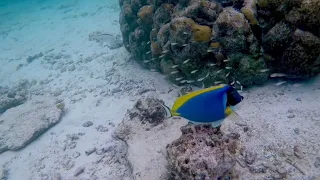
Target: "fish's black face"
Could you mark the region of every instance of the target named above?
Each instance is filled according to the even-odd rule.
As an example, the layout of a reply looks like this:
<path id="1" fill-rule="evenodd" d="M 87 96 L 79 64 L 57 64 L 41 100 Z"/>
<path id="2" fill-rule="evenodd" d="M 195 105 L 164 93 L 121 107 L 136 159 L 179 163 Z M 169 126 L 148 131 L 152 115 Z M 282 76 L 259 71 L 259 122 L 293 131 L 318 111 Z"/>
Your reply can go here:
<path id="1" fill-rule="evenodd" d="M 244 97 L 240 95 L 237 91 L 237 90 L 232 87 L 231 87 L 229 91 L 227 93 L 227 105 L 234 106 L 241 102 L 244 98 Z"/>

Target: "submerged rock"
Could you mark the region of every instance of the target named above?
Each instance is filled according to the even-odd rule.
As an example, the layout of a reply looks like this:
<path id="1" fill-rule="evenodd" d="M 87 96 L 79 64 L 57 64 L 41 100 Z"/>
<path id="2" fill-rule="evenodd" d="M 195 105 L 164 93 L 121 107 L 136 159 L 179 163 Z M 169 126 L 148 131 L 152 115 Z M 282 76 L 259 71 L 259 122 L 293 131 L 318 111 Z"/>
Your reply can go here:
<path id="1" fill-rule="evenodd" d="M 63 110 L 56 107 L 56 102 L 54 98 L 48 97 L 41 97 L 39 96 L 27 101 L 23 104 L 16 107 L 10 109 L 0 116 L 0 120 L 1 124 L 0 129 L 0 153 L 4 152 L 8 150 L 18 150 L 24 147 L 35 139 L 43 133 L 52 126 L 59 122 L 61 118 Z"/>
<path id="2" fill-rule="evenodd" d="M 135 177 L 136 180 L 160 180 L 167 179 L 168 169 L 167 170 L 168 163 L 166 159 L 166 145 L 170 143 L 181 135 L 181 133 L 178 129 L 187 123 L 184 121 L 173 119 L 164 119 L 165 113 L 162 108 L 156 108 L 161 106 L 162 101 L 152 98 L 146 98 L 144 99 L 140 99 L 132 109 L 128 110 L 124 118 L 115 131 L 115 137 L 123 141 L 128 145 L 126 151 L 127 153 L 125 157 L 131 165 L 132 173 Z"/>
<path id="3" fill-rule="evenodd" d="M 167 158 L 171 172 L 171 179 L 182 180 L 207 179 L 216 179 L 222 178 L 226 175 L 231 172 L 236 163 L 234 156 L 238 148 L 237 145 L 237 139 L 231 139 L 224 135 L 219 131 L 211 126 L 199 125 L 196 126 L 188 125 L 181 128 L 182 136 L 167 146 L 167 150 L 168 154 Z"/>
<path id="4" fill-rule="evenodd" d="M 17 85 L 11 88 L 7 87 L 4 87 L 0 86 L 0 113 L 2 113 L 9 109 L 17 106 L 22 104 L 27 100 L 28 92 L 28 88 L 32 85 L 29 81 L 23 80 L 21 80 Z"/>
<path id="5" fill-rule="evenodd" d="M 168 79 L 177 85 L 190 84 L 207 87 L 212 86 L 215 82 L 228 83 L 235 81 L 240 81 L 242 86 L 249 86 L 255 84 L 262 84 L 268 80 L 268 76 L 274 72 L 286 73 L 292 77 L 311 77 L 320 72 L 319 54 L 317 42 L 320 36 L 318 11 L 320 7 L 319 0 L 229 0 L 199 1 L 193 0 L 167 1 L 119 0 L 121 8 L 120 19 L 120 25 L 124 44 L 126 48 L 142 66 L 151 69 L 158 70 L 167 75 Z M 306 44 L 302 39 L 308 37 L 315 39 Z M 235 55 L 240 55 L 241 59 L 234 59 Z M 269 70 L 258 73 L 263 69 Z"/>

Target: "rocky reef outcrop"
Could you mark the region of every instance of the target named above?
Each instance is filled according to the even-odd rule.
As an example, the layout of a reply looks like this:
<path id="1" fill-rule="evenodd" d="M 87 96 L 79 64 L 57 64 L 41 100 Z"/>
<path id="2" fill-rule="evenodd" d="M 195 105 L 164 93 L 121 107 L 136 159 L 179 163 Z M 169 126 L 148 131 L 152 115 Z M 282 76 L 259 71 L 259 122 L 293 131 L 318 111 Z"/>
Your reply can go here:
<path id="1" fill-rule="evenodd" d="M 275 0 L 156 0 L 119 0 L 121 8 L 120 19 L 121 30 L 125 47 L 143 66 L 152 70 L 157 70 L 167 75 L 170 80 L 179 85 L 186 84 L 192 84 L 209 86 L 219 83 L 229 83 L 235 81 L 240 85 L 246 86 L 265 83 L 271 73 L 284 73 L 291 78 L 306 78 L 314 76 L 320 72 L 320 31 L 319 26 L 320 18 L 319 14 L 320 4 L 319 0 L 287 0 L 283 1 Z"/>
<path id="2" fill-rule="evenodd" d="M 160 100 L 153 98 L 145 98 L 138 100 L 132 109 L 128 110 L 123 120 L 116 129 L 114 134 L 116 138 L 124 141 L 127 145 L 127 149 L 126 158 L 131 165 L 132 175 L 136 180 L 148 180 L 152 179 L 154 180 L 167 179 L 168 175 L 168 170 L 167 168 L 168 164 L 166 158 L 166 145 L 178 138 L 181 134 L 179 128 L 187 123 L 184 121 L 173 119 L 165 119 L 165 112 L 162 107 Z"/>
<path id="3" fill-rule="evenodd" d="M 199 125 L 196 126 L 192 125 L 188 125 L 181 128 L 182 136 L 167 146 L 168 160 L 171 172 L 171 176 L 170 179 L 181 180 L 185 180 L 218 179 L 231 178 L 233 167 L 236 165 L 235 154 L 239 148 L 238 141 L 239 135 L 227 136 L 211 126 Z"/>
<path id="4" fill-rule="evenodd" d="M 41 96 L 35 97 L 16 107 L 10 108 L 0 116 L 0 154 L 8 150 L 18 150 L 24 148 L 27 144 L 31 143 L 34 139 L 38 137 L 48 129 L 60 121 L 61 117 L 62 117 L 63 109 L 59 107 L 59 105 L 54 98 L 50 97 Z"/>
<path id="5" fill-rule="evenodd" d="M 146 98 L 138 100 L 132 109 L 128 110 L 123 120 L 117 128 L 114 134 L 116 138 L 126 142 L 128 150 L 126 155 L 132 170 L 132 174 L 136 180 L 148 180 L 152 179 L 157 180 L 169 179 L 184 180 L 226 178 L 231 178 L 234 176 L 233 171 L 236 162 L 235 158 L 238 153 L 240 148 L 239 141 L 239 134 L 225 134 L 210 126 L 202 125 L 187 125 L 187 121 L 180 118 L 173 118 L 165 119 L 165 112 L 163 109 L 161 100 L 153 98 Z"/>

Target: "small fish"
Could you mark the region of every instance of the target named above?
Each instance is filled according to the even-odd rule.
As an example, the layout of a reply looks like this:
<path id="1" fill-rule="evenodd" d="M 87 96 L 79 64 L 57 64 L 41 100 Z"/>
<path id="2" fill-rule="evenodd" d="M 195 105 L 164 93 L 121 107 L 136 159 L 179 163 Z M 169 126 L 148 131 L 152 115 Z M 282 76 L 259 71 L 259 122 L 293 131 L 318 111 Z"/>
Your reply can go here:
<path id="1" fill-rule="evenodd" d="M 153 28 L 152 31 L 155 31 L 157 29 Z"/>
<path id="2" fill-rule="evenodd" d="M 287 75 L 283 73 L 274 73 L 269 76 L 271 77 L 286 77 Z"/>
<path id="3" fill-rule="evenodd" d="M 186 80 L 181 80 L 180 83 L 186 83 L 188 81 Z"/>
<path id="4" fill-rule="evenodd" d="M 190 33 L 186 32 L 183 32 L 183 34 L 188 35 Z"/>
<path id="5" fill-rule="evenodd" d="M 183 79 L 183 77 L 180 77 L 175 79 L 177 81 L 179 81 Z"/>
<path id="6" fill-rule="evenodd" d="M 165 54 L 169 52 L 169 50 L 165 50 L 161 53 Z"/>
<path id="7" fill-rule="evenodd" d="M 199 70 L 195 70 L 191 71 L 191 74 L 193 74 L 197 72 Z"/>
<path id="8" fill-rule="evenodd" d="M 195 124 L 210 124 L 214 127 L 220 127 L 227 116 L 234 115 L 239 116 L 235 111 L 234 113 L 233 107 L 240 103 L 244 98 L 244 97 L 239 94 L 236 89 L 231 86 L 227 85 L 220 85 L 207 88 L 192 92 L 178 98 L 175 102 L 172 108 L 170 108 L 164 105 L 162 106 L 166 113 L 168 118 L 174 116 L 179 116 L 184 118 Z M 207 101 L 211 103 L 203 103 Z M 214 108 L 214 113 L 211 112 Z"/>
<path id="9" fill-rule="evenodd" d="M 183 61 L 183 64 L 185 64 L 189 62 L 190 60 L 191 59 L 186 59 L 188 60 Z"/>
<path id="10" fill-rule="evenodd" d="M 233 68 L 228 66 L 224 68 L 227 69 L 229 70 Z"/>
<path id="11" fill-rule="evenodd" d="M 190 44 L 183 44 L 184 47 L 188 46 Z"/>
<path id="12" fill-rule="evenodd" d="M 207 52 L 213 52 L 213 50 L 212 49 L 208 49 Z"/>
<path id="13" fill-rule="evenodd" d="M 146 54 L 150 54 L 151 52 L 152 51 L 148 51 L 147 53 L 146 51 Z"/>
<path id="14" fill-rule="evenodd" d="M 180 65 L 174 65 L 170 68 L 175 68 L 179 66 Z"/>
<path id="15" fill-rule="evenodd" d="M 258 71 L 262 73 L 270 71 L 270 69 L 262 69 Z"/>
<path id="16" fill-rule="evenodd" d="M 210 63 L 209 62 L 208 66 L 212 67 L 217 65 L 214 63 Z"/>
<path id="17" fill-rule="evenodd" d="M 153 61 L 157 59 L 155 58 L 150 59 Z"/>
<path id="18" fill-rule="evenodd" d="M 240 85 L 242 84 L 238 81 L 235 82 Z"/>
<path id="19" fill-rule="evenodd" d="M 179 71 L 173 71 L 169 74 L 175 74 L 179 73 Z"/>
<path id="20" fill-rule="evenodd" d="M 192 83 L 196 81 L 193 80 L 188 80 L 187 83 Z"/>
<path id="21" fill-rule="evenodd" d="M 215 73 L 218 74 L 222 71 L 222 70 L 223 69 L 219 70 Z"/>
<path id="22" fill-rule="evenodd" d="M 275 84 L 278 86 L 280 86 L 286 83 L 288 81 L 282 81 Z"/>
<path id="23" fill-rule="evenodd" d="M 229 84 L 233 86 L 235 83 L 235 81 L 234 81 Z"/>
<path id="24" fill-rule="evenodd" d="M 200 82 L 203 81 L 206 77 L 201 77 L 203 78 L 200 78 L 196 81 Z"/>
<path id="25" fill-rule="evenodd" d="M 224 62 L 229 62 L 230 60 L 229 59 L 225 59 L 225 60 L 222 61 Z"/>
<path id="26" fill-rule="evenodd" d="M 171 43 L 171 47 L 172 46 L 178 45 L 178 43 Z"/>
<path id="27" fill-rule="evenodd" d="M 150 60 L 145 60 L 142 62 L 146 63 L 150 62 Z"/>
<path id="28" fill-rule="evenodd" d="M 151 72 L 157 72 L 157 70 L 155 69 L 150 69 Z"/>
<path id="29" fill-rule="evenodd" d="M 206 73 L 208 74 L 204 77 L 200 78 L 197 80 L 198 82 L 202 81 L 208 77 L 209 75 L 209 73 Z"/>
<path id="30" fill-rule="evenodd" d="M 148 41 L 147 44 L 150 44 L 151 41 Z"/>
<path id="31" fill-rule="evenodd" d="M 162 58 L 166 55 L 164 54 L 160 56 L 158 57 L 161 58 Z"/>
<path id="32" fill-rule="evenodd" d="M 214 83 L 215 85 L 220 84 L 223 82 L 221 81 L 215 81 Z"/>
<path id="33" fill-rule="evenodd" d="M 242 85 L 240 91 L 242 92 L 243 91 L 243 87 Z"/>
<path id="34" fill-rule="evenodd" d="M 227 78 L 229 76 L 231 72 L 228 72 L 226 75 Z"/>
<path id="35" fill-rule="evenodd" d="M 295 83 L 294 82 L 293 87 L 299 87 L 303 85 L 299 83 Z"/>

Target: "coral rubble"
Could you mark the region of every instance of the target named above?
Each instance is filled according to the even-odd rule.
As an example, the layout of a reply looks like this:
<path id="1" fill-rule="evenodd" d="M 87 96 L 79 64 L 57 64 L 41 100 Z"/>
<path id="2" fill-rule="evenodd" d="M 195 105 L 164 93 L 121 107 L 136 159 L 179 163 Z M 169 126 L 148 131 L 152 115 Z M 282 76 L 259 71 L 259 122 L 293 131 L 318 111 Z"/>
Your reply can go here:
<path id="1" fill-rule="evenodd" d="M 216 82 L 228 83 L 234 81 L 240 82 L 244 86 L 266 82 L 270 74 L 276 72 L 286 73 L 291 77 L 304 78 L 313 76 L 320 72 L 319 60 L 320 48 L 319 42 L 320 32 L 319 27 L 320 19 L 319 14 L 320 4 L 318 0 L 206 0 L 158 0 L 154 1 L 148 0 L 120 0 L 121 11 L 120 16 L 120 22 L 124 45 L 137 61 L 147 68 L 160 71 L 168 76 L 170 80 L 179 85 L 189 83 L 199 85 L 211 86 Z M 269 68 L 271 71 L 262 71 Z"/>

